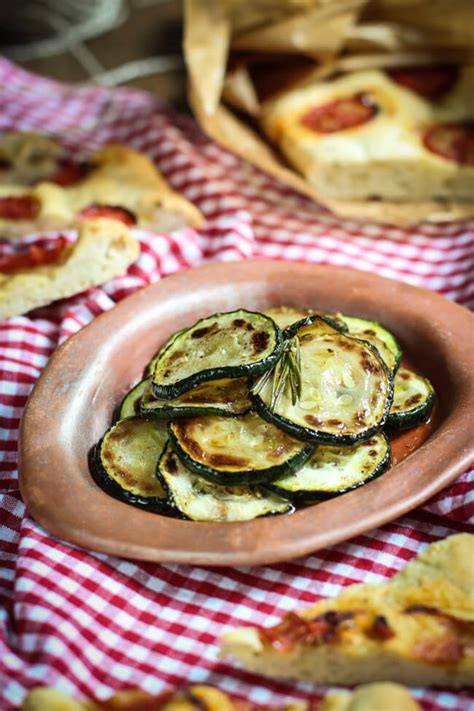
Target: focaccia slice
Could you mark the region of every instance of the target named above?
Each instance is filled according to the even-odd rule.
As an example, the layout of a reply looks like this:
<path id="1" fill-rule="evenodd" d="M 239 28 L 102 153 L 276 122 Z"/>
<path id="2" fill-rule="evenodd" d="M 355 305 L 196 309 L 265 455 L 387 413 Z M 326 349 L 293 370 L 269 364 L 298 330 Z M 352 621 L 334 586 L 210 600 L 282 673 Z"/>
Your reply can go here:
<path id="1" fill-rule="evenodd" d="M 34 266 L 9 273 L 0 273 L 0 320 L 23 314 L 62 298 L 67 298 L 106 281 L 125 272 L 129 265 L 136 260 L 140 252 L 139 244 L 131 235 L 127 227 L 117 221 L 104 218 L 87 221 L 81 226 L 76 242 L 63 250 L 55 263 L 42 266 Z"/>
<path id="2" fill-rule="evenodd" d="M 135 224 L 139 227 L 161 231 L 169 231 L 186 226 L 201 227 L 205 220 L 195 206 L 172 189 L 158 171 L 151 160 L 144 154 L 120 145 L 109 144 L 90 157 L 87 170 L 76 182 L 64 186 L 51 181 L 43 181 L 31 187 L 16 184 L 0 185 L 0 236 L 11 239 L 31 232 L 52 229 L 66 229 L 87 218 L 91 208 L 97 215 L 99 208 L 106 212 L 128 212 L 128 224 Z"/>
<path id="3" fill-rule="evenodd" d="M 381 584 L 364 584 L 348 586 L 337 598 L 321 600 L 312 608 L 287 615 L 280 624 L 272 628 L 241 627 L 224 634 L 222 641 L 222 653 L 234 657 L 247 669 L 265 675 L 334 684 L 352 684 L 387 680 L 412 685 L 460 687 L 474 683 L 474 534 L 459 534 L 431 545 L 388 582 Z"/>
<path id="4" fill-rule="evenodd" d="M 262 126 L 268 136 L 330 206 L 337 210 L 337 200 L 347 202 L 377 200 L 412 203 L 438 201 L 446 201 L 474 204 L 474 66 L 448 71 L 445 83 L 438 82 L 437 91 L 423 91 L 423 80 L 426 87 L 434 87 L 433 78 L 418 69 L 411 69 L 413 79 L 411 83 L 400 73 L 372 69 L 351 72 L 332 79 L 294 88 L 267 102 L 262 113 Z"/>

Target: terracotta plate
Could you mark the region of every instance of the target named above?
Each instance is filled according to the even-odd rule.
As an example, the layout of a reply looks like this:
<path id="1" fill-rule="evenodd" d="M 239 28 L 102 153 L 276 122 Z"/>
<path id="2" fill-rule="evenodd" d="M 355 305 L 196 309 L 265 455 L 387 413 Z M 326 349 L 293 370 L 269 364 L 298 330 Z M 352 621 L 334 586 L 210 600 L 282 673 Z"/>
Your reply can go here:
<path id="1" fill-rule="evenodd" d="M 289 559 L 345 540 L 388 521 L 422 503 L 468 468 L 473 456 L 469 423 L 474 404 L 474 349 L 465 340 L 472 331 L 474 319 L 468 311 L 436 294 L 374 275 L 345 269 L 266 261 L 208 265 L 171 276 L 135 294 L 73 336 L 54 353 L 32 393 L 23 416 L 20 443 L 20 490 L 31 514 L 48 532 L 89 549 L 144 560 L 213 565 L 261 564 Z M 98 488 L 88 472 L 88 451 L 109 426 L 114 408 L 129 388 L 138 381 L 147 362 L 171 333 L 210 313 L 244 307 L 256 310 L 282 304 L 310 306 L 379 320 L 394 332 L 415 366 L 431 379 L 439 396 L 436 428 L 421 447 L 378 479 L 353 492 L 287 516 L 275 516 L 242 523 L 221 524 L 186 522 L 153 514 L 115 500 Z"/>

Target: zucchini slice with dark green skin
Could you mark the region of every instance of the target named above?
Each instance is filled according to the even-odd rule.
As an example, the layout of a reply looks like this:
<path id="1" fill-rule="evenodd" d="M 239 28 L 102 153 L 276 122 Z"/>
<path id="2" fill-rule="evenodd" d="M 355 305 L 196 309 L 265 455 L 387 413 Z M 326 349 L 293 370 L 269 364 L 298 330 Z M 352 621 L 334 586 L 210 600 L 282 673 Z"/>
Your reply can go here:
<path id="1" fill-rule="evenodd" d="M 299 344 L 301 367 L 301 394 L 294 404 L 288 382 L 276 402 L 272 402 L 272 394 L 275 390 L 273 373 L 264 384 L 257 383 L 251 393 L 251 399 L 260 416 L 301 440 L 338 445 L 351 445 L 369 438 L 383 427 L 391 406 L 393 394 L 393 382 L 385 364 L 375 348 L 365 341 L 340 333 L 320 333 L 320 324 L 304 325 L 296 334 Z"/>
<path id="2" fill-rule="evenodd" d="M 266 422 L 253 412 L 236 418 L 225 418 L 217 416 L 206 416 L 180 419 L 169 424 L 170 441 L 177 455 L 187 468 L 214 483 L 224 485 L 253 485 L 267 482 L 294 471 L 304 464 L 313 451 L 313 447 L 295 439 L 271 424 Z"/>
<path id="3" fill-rule="evenodd" d="M 171 419 L 178 417 L 198 415 L 208 415 L 217 414 L 223 416 L 234 416 L 243 414 L 249 410 L 251 406 L 248 389 L 248 382 L 244 377 L 234 379 L 226 379 L 206 382 L 172 400 L 154 398 L 150 391 L 146 391 L 141 403 L 141 414 L 145 416 L 153 416 Z"/>
<path id="4" fill-rule="evenodd" d="M 288 306 L 280 306 L 267 309 L 264 313 L 269 316 L 275 321 L 282 331 L 299 321 L 313 315 L 323 316 L 329 320 L 339 331 L 346 332 L 349 330 L 347 325 L 342 319 L 339 314 L 326 313 L 319 310 Z"/>
<path id="5" fill-rule="evenodd" d="M 130 390 L 124 397 L 120 406 L 118 419 L 120 420 L 140 414 L 141 401 L 146 391 L 150 384 L 150 378 L 146 378 L 141 381 Z"/>
<path id="6" fill-rule="evenodd" d="M 341 317 L 346 323 L 349 329 L 350 335 L 367 341 L 376 347 L 391 373 L 395 374 L 400 364 L 402 356 L 402 350 L 397 340 L 391 332 L 377 322 L 371 321 L 356 317 L 341 315 Z"/>
<path id="7" fill-rule="evenodd" d="M 303 339 L 306 332 L 311 333 L 312 336 L 336 333 L 345 333 L 348 329 L 343 329 L 336 321 L 329 317 L 321 314 L 311 314 L 285 328 L 283 332 L 284 339 L 289 339 L 297 335 L 300 340 Z"/>
<path id="8" fill-rule="evenodd" d="M 280 329 L 271 318 L 260 313 L 240 309 L 232 312 L 215 314 L 199 321 L 191 327 L 172 337 L 171 341 L 158 355 L 154 368 L 152 384 L 154 397 L 169 399 L 177 397 L 205 381 L 256 375 L 270 368 L 280 356 L 282 345 L 282 335 Z"/>
<path id="9" fill-rule="evenodd" d="M 173 334 L 168 340 L 158 351 L 153 358 L 148 364 L 145 370 L 145 374 L 148 376 L 152 375 L 155 369 L 156 364 L 165 349 L 171 346 L 172 342 L 184 332 L 188 328 L 183 328 Z"/>
<path id="10" fill-rule="evenodd" d="M 345 493 L 365 484 L 386 471 L 390 465 L 391 459 L 391 450 L 389 441 L 384 434 L 378 433 L 368 440 L 350 447 L 339 447 L 327 445 L 317 446 L 313 454 L 303 467 L 293 474 L 277 480 L 267 486 L 273 491 L 295 502 L 305 502 L 323 500 Z"/>
<path id="11" fill-rule="evenodd" d="M 185 517 L 194 521 L 226 522 L 251 520 L 266 515 L 280 513 L 287 513 L 293 510 L 292 505 L 286 500 L 271 492 L 267 491 L 260 487 L 230 486 L 225 486 L 212 483 L 193 473 L 184 466 L 169 443 L 165 449 L 159 462 L 158 475 L 169 497 L 171 503 Z"/>
<path id="12" fill-rule="evenodd" d="M 135 416 L 119 421 L 108 430 L 97 446 L 95 459 L 97 476 L 105 489 L 115 497 L 127 502 L 144 506 L 159 506 L 164 504 L 168 498 L 156 474 L 157 465 L 168 438 L 166 424 L 156 420 L 148 420 Z"/>
<path id="13" fill-rule="evenodd" d="M 386 428 L 392 431 L 406 429 L 426 421 L 429 417 L 435 402 L 435 392 L 429 380 L 408 369 L 401 367 L 395 375 L 394 384 L 394 399 L 387 419 Z"/>

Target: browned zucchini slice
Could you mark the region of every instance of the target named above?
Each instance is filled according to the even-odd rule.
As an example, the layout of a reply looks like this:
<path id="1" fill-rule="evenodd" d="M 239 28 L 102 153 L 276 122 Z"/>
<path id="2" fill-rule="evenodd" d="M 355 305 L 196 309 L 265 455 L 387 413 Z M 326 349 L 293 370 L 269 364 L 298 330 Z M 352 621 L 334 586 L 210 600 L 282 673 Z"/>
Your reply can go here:
<path id="1" fill-rule="evenodd" d="M 166 500 L 166 494 L 156 474 L 157 464 L 168 438 L 165 424 L 157 420 L 147 420 L 140 417 L 132 417 L 119 421 L 108 430 L 96 448 L 96 471 L 101 483 L 109 493 L 129 503 L 153 506 L 163 504 Z"/>
<path id="2" fill-rule="evenodd" d="M 141 413 L 145 416 L 151 415 L 171 419 L 185 416 L 218 414 L 222 416 L 233 416 L 242 414 L 248 411 L 251 406 L 248 389 L 248 381 L 244 378 L 236 378 L 205 382 L 195 388 L 184 393 L 180 396 L 171 400 L 160 398 L 154 398 L 151 389 L 146 390 L 141 403 Z"/>
<path id="3" fill-rule="evenodd" d="M 391 457 L 390 443 L 384 434 L 378 433 L 368 440 L 349 447 L 342 447 L 327 445 L 319 445 L 304 466 L 295 473 L 278 480 L 268 485 L 273 491 L 294 501 L 314 501 L 327 499 L 350 491 L 364 484 L 385 472 L 390 465 Z"/>
<path id="4" fill-rule="evenodd" d="M 256 413 L 250 413 L 237 418 L 226 418 L 218 416 L 204 416 L 177 420 L 169 425 L 170 440 L 176 453 L 186 467 L 207 479 L 218 484 L 237 484 L 252 485 L 270 481 L 299 468 L 312 453 L 313 447 L 298 440 L 271 424 L 262 420 Z"/>
<path id="5" fill-rule="evenodd" d="M 270 368 L 278 359 L 281 351 L 282 339 L 281 331 L 271 318 L 260 313 L 240 309 L 232 312 L 215 314 L 199 321 L 191 327 L 173 336 L 168 344 L 156 357 L 152 379 L 152 386 L 155 397 L 168 399 L 175 398 L 205 381 L 249 376 L 258 374 Z"/>
<path id="6" fill-rule="evenodd" d="M 226 486 L 215 484 L 192 472 L 184 466 L 169 443 L 165 449 L 159 463 L 158 474 L 169 497 L 171 504 L 175 506 L 182 515 L 194 521 L 208 521 L 223 522 L 251 520 L 265 515 L 290 512 L 292 508 L 288 501 L 260 487 L 234 486 Z"/>
<path id="7" fill-rule="evenodd" d="M 383 426 L 387 417 L 393 397 L 393 383 L 387 368 L 376 349 L 366 342 L 341 333 L 321 333 L 321 324 L 317 322 L 308 326 L 304 324 L 293 337 L 298 338 L 301 383 L 299 396 L 296 400 L 288 382 L 275 401 L 275 373 L 265 380 L 256 383 L 251 396 L 257 411 L 262 417 L 302 440 L 332 444 L 350 445 L 369 438 Z"/>

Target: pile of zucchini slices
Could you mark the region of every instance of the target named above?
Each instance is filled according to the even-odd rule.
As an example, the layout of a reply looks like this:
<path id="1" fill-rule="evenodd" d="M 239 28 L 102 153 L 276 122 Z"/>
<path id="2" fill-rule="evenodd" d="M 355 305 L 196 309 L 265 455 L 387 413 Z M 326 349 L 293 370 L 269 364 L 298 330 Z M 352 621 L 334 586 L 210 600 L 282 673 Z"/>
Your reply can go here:
<path id="1" fill-rule="evenodd" d="M 244 310 L 214 314 L 174 334 L 147 366 L 146 377 L 123 398 L 118 420 L 96 446 L 93 457 L 95 479 L 113 496 L 150 510 L 198 521 L 243 521 L 270 514 L 291 512 L 297 504 L 316 502 L 347 492 L 383 473 L 390 466 L 391 452 L 387 432 L 408 428 L 428 419 L 435 398 L 430 381 L 400 366 L 402 352 L 394 336 L 378 323 L 342 315 L 330 315 L 288 307 L 278 307 L 261 314 Z"/>

